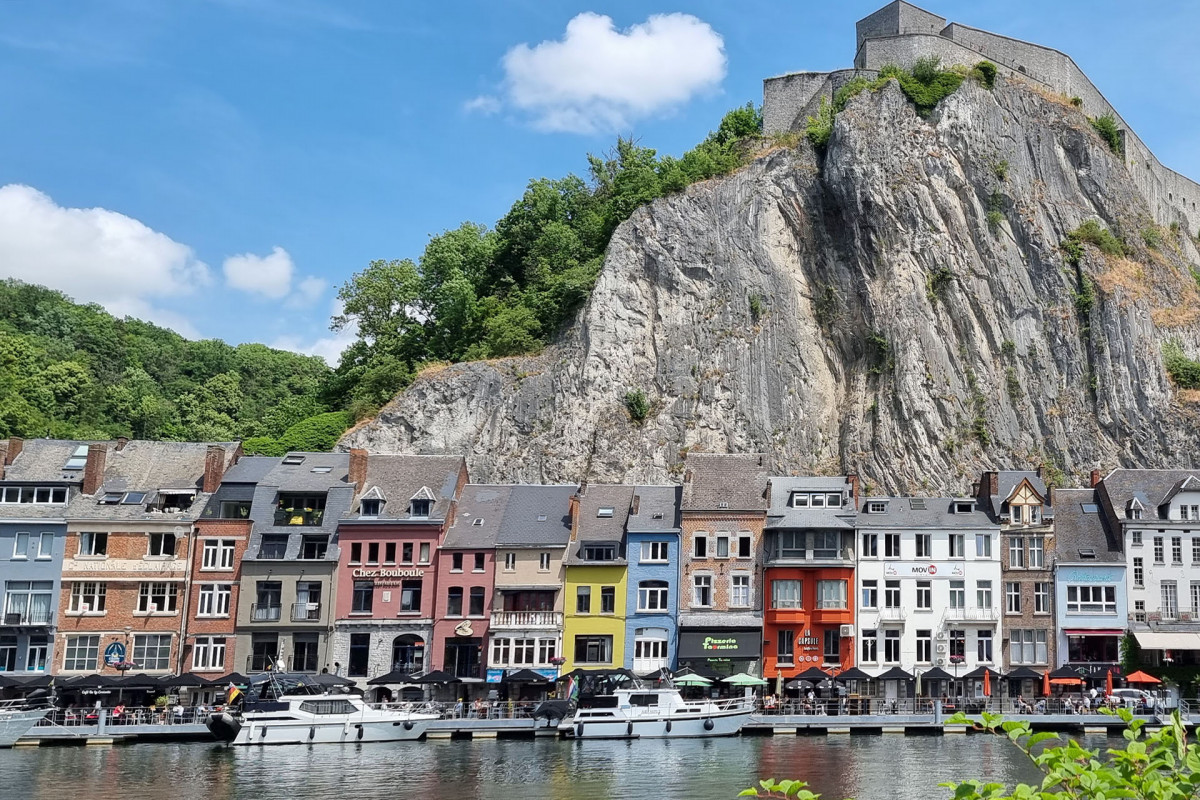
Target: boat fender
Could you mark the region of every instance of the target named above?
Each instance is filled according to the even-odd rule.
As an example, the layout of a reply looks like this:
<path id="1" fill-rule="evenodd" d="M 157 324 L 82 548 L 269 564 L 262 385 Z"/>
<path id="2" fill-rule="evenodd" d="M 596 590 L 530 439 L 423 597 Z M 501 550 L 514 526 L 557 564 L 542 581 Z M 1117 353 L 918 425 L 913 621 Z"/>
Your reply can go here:
<path id="1" fill-rule="evenodd" d="M 406 720 L 403 724 L 404 729 L 407 731 L 411 731 L 414 726 L 413 722 L 410 720 Z"/>
<path id="2" fill-rule="evenodd" d="M 672 731 L 672 722 L 669 718 L 666 723 L 665 728 L 666 732 L 669 733 Z"/>
<path id="3" fill-rule="evenodd" d="M 310 726 L 308 738 L 312 742 L 315 738 L 315 726 Z"/>
<path id="4" fill-rule="evenodd" d="M 260 738 L 265 739 L 267 732 L 267 726 L 263 726 L 260 731 L 259 736 L 260 734 Z"/>
<path id="5" fill-rule="evenodd" d="M 363 740 L 364 734 L 364 728 L 360 725 L 355 727 L 358 728 L 356 736 L 359 741 Z"/>
<path id="6" fill-rule="evenodd" d="M 631 736 L 633 733 L 634 726 L 631 720 L 630 722 L 627 723 L 627 735 Z"/>
<path id="7" fill-rule="evenodd" d="M 705 719 L 703 723 L 703 728 L 707 731 L 711 731 L 714 727 L 714 723 L 712 719 Z"/>
<path id="8" fill-rule="evenodd" d="M 576 727 L 575 733 L 577 738 L 583 738 L 584 727 L 583 723 L 579 723 Z"/>

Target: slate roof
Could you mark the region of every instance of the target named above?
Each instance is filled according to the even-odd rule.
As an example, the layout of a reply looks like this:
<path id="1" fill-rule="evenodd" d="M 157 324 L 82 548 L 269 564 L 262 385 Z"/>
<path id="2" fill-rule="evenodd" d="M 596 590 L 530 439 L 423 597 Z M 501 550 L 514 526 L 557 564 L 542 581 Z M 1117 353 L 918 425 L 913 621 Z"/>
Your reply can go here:
<path id="1" fill-rule="evenodd" d="M 570 499 L 579 488 L 575 485 L 517 485 L 511 487 L 508 504 L 504 511 L 497 537 L 497 545 L 509 547 L 565 547 L 569 543 L 571 532 L 570 509 Z"/>
<path id="2" fill-rule="evenodd" d="M 349 453 L 289 453 L 271 468 L 255 488 L 251 512 L 253 527 L 245 558 L 252 561 L 257 560 L 264 535 L 288 535 L 288 541 L 284 561 L 295 560 L 299 556 L 304 536 L 324 536 L 328 541 L 335 531 L 340 518 L 348 513 L 356 488 L 348 482 Z M 319 525 L 275 525 L 276 500 L 280 493 L 325 495 L 325 508 Z M 326 551 L 325 561 L 337 562 L 340 551 L 332 542 Z M 304 456 L 300 464 L 286 464 L 287 456 Z M 313 472 L 314 468 L 330 467 L 330 472 Z M 281 559 L 261 559 L 265 562 Z"/>
<path id="3" fill-rule="evenodd" d="M 601 485 L 582 486 L 577 520 L 565 561 L 570 565 L 622 565 L 626 563 L 623 557 L 623 541 L 635 489 L 632 485 Z M 610 561 L 584 561 L 581 556 L 583 544 L 612 543 L 617 545 L 617 559 Z M 612 516 L 599 516 L 600 508 L 612 508 Z"/>
<path id="4" fill-rule="evenodd" d="M 1103 514 L 1098 510 L 1094 512 L 1084 512 L 1084 505 L 1100 506 L 1097 492 L 1092 489 L 1056 489 L 1055 494 L 1056 514 L 1054 531 L 1056 555 L 1060 563 L 1124 563 L 1124 555 L 1110 538 Z M 1096 558 L 1085 558 L 1080 555 L 1080 550 L 1093 550 Z"/>
<path id="5" fill-rule="evenodd" d="M 467 469 L 463 457 L 428 455 L 369 455 L 364 490 L 384 500 L 378 519 L 383 520 L 410 519 L 410 500 L 419 494 L 433 501 L 428 519 L 443 520 L 450 512 L 460 476 Z M 361 497 L 354 505 L 347 518 L 356 519 L 360 517 Z"/>
<path id="6" fill-rule="evenodd" d="M 851 496 L 851 484 L 843 477 L 774 477 L 770 479 L 769 503 L 766 527 L 776 529 L 815 528 L 854 529 L 856 513 L 854 502 Z M 844 503 L 841 507 L 815 509 L 810 507 L 794 508 L 789 505 L 792 493 L 797 491 L 826 492 L 839 492 L 843 494 Z"/>
<path id="7" fill-rule="evenodd" d="M 495 547 L 505 511 L 509 504 L 512 487 L 504 485 L 468 484 L 464 488 L 458 501 L 456 514 L 441 544 L 441 549 L 489 549 Z M 480 525 L 473 524 L 480 519 Z"/>
<path id="8" fill-rule="evenodd" d="M 83 470 L 66 470 L 62 468 L 78 447 L 87 447 L 94 442 L 72 440 L 28 439 L 23 442 L 21 451 L 9 466 L 4 468 L 4 482 L 82 483 Z"/>
<path id="9" fill-rule="evenodd" d="M 648 533 L 663 531 L 675 531 L 679 529 L 679 507 L 682 494 L 682 486 L 670 485 L 660 486 L 637 486 L 634 491 L 633 507 L 636 511 L 631 510 L 626 527 L 629 532 Z"/>
<path id="10" fill-rule="evenodd" d="M 257 456 L 242 456 L 237 463 L 228 468 L 223 477 L 222 484 L 231 483 L 256 484 L 263 480 L 266 476 L 280 461 L 279 457 Z"/>
<path id="11" fill-rule="evenodd" d="M 686 511 L 764 511 L 767 507 L 766 493 L 768 478 L 764 455 L 758 454 L 718 454 L 688 453 L 685 462 L 685 479 L 682 508 Z"/>
<path id="12" fill-rule="evenodd" d="M 990 511 L 994 518 L 999 519 L 1003 503 L 1006 502 L 1023 480 L 1029 480 L 1031 485 L 1046 501 L 1042 516 L 1047 519 L 1053 517 L 1050 495 L 1044 481 L 1035 471 L 1025 470 L 1002 470 L 997 472 L 997 494 L 989 495 Z"/>
<path id="13" fill-rule="evenodd" d="M 997 529 L 998 525 L 992 520 L 987 512 L 973 497 L 869 497 L 862 500 L 863 507 L 874 501 L 885 501 L 888 509 L 884 512 L 861 512 L 857 518 L 857 527 L 864 528 L 971 529 Z M 956 503 L 972 503 L 974 510 L 968 513 L 954 513 L 953 508 Z"/>
<path id="14" fill-rule="evenodd" d="M 1170 470 L 1128 469 L 1118 468 L 1104 477 L 1097 489 L 1110 524 L 1114 525 L 1126 518 L 1125 510 L 1132 499 L 1139 500 L 1144 511 L 1141 521 L 1166 519 L 1160 512 L 1160 506 L 1168 502 L 1190 477 L 1200 477 L 1200 470 Z"/>
<path id="15" fill-rule="evenodd" d="M 326 491 L 330 486 L 348 481 L 349 453 L 297 453 L 293 452 L 276 461 L 275 465 L 259 481 L 260 485 L 275 487 L 280 491 L 289 492 Z M 304 457 L 300 464 L 286 464 L 288 457 Z M 331 467 L 330 472 L 313 472 L 315 468 Z"/>

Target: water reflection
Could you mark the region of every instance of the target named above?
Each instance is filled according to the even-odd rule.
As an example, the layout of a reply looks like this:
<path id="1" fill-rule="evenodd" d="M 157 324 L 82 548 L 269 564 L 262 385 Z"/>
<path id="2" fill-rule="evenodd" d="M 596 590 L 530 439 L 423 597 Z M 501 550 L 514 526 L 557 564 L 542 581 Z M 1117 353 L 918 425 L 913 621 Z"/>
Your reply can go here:
<path id="1" fill-rule="evenodd" d="M 274 747 L 250 749 L 201 744 L 151 744 L 106 748 L 64 747 L 0 751 L 3 797 L 68 800 L 82 794 L 88 800 L 170 797 L 174 800 L 259 800 L 263 798 L 361 800 L 392 800 L 396 798 L 510 800 L 532 797 L 560 800 L 591 798 L 674 798 L 726 800 L 761 777 L 800 777 L 827 799 L 883 800 L 897 797 L 948 798 L 938 782 L 975 777 L 1007 783 L 1036 780 L 1038 774 L 1017 750 L 1001 740 L 979 736 L 912 737 L 892 736 L 776 737 L 686 741 L 440 741 L 370 745 Z M 1107 747 L 1104 736 L 1086 737 L 1087 747 Z"/>

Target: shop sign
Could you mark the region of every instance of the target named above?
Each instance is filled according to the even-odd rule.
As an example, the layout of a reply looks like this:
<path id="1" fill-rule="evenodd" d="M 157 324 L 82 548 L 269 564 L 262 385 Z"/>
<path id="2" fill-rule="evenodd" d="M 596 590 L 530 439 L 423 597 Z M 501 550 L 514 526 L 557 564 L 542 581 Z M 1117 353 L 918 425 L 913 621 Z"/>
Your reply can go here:
<path id="1" fill-rule="evenodd" d="M 888 577 L 905 578 L 940 579 L 963 578 L 965 574 L 965 565 L 960 562 L 885 562 L 884 575 Z"/>
<path id="2" fill-rule="evenodd" d="M 1081 568 L 1059 567 L 1058 572 L 1059 581 L 1086 583 L 1118 583 L 1122 576 L 1119 570 L 1097 570 L 1093 568 Z M 1120 570 L 1124 570 L 1124 564 L 1121 564 Z"/>
<path id="3" fill-rule="evenodd" d="M 718 631 L 696 632 L 685 631 L 680 634 L 680 644 L 681 656 L 687 658 L 752 657 L 757 657 L 761 651 L 761 632 L 757 631 Z"/>
<path id="4" fill-rule="evenodd" d="M 116 666 L 124 662 L 126 653 L 126 648 L 121 642 L 113 642 L 106 647 L 104 653 L 104 661 L 107 666 Z"/>
<path id="5" fill-rule="evenodd" d="M 486 683 L 501 683 L 505 670 L 503 669 L 497 669 L 489 668 L 486 672 Z"/>
<path id="6" fill-rule="evenodd" d="M 369 569 L 357 568 L 351 573 L 354 579 L 370 579 L 375 586 L 400 586 L 403 579 L 423 578 L 424 570 L 420 569 Z"/>
<path id="7" fill-rule="evenodd" d="M 821 638 L 811 635 L 811 630 L 806 630 L 802 636 L 797 637 L 796 641 L 796 645 L 807 650 L 815 649 L 821 647 Z"/>

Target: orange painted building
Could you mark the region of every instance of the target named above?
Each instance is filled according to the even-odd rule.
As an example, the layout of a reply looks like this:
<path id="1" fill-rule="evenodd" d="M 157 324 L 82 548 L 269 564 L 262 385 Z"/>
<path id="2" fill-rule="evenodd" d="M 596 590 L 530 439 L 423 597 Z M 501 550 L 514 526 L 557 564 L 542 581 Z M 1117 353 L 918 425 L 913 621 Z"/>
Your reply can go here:
<path id="1" fill-rule="evenodd" d="M 846 478 L 772 478 L 769 509 L 764 534 L 763 629 L 763 677 L 787 679 L 812 667 L 840 672 L 855 664 L 855 554 L 856 480 L 853 476 Z"/>

